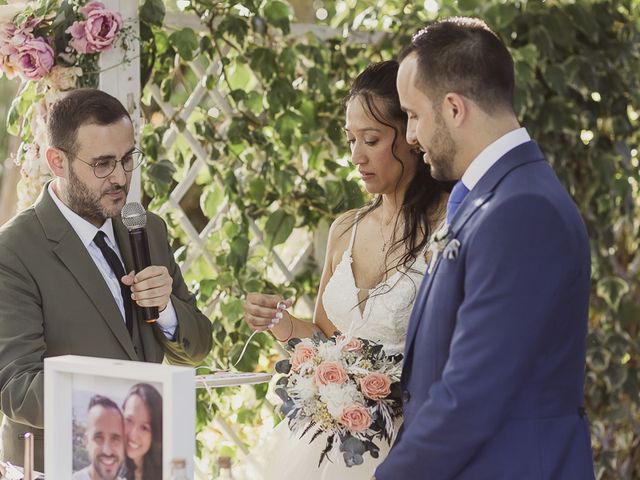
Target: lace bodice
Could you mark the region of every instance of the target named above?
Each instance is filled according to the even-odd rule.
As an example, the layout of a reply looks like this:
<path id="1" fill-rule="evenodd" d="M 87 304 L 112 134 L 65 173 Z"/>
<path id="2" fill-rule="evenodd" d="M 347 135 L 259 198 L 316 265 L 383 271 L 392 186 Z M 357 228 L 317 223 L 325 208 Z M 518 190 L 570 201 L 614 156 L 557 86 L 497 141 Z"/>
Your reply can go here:
<path id="1" fill-rule="evenodd" d="M 424 255 L 420 255 L 410 267 L 400 270 L 370 290 L 362 314 L 360 308 L 358 295 L 359 289 L 356 285 L 351 265 L 353 261 L 352 250 L 358 223 L 357 218 L 352 231 L 349 247 L 344 252 L 341 260 L 327 284 L 322 297 L 323 305 L 329 319 L 343 334 L 368 339 L 383 344 L 386 354 L 403 353 L 410 315 L 419 287 L 427 268 Z"/>

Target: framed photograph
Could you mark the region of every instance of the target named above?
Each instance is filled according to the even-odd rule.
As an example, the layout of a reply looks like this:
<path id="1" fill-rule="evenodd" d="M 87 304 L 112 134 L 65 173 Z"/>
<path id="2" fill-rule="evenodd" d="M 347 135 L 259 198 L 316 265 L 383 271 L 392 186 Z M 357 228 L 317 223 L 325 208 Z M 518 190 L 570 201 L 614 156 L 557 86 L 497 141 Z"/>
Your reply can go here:
<path id="1" fill-rule="evenodd" d="M 163 479 L 179 474 L 176 469 L 186 478 L 193 478 L 195 446 L 195 373 L 194 368 L 70 355 L 45 358 L 45 470 L 48 478 L 83 480 L 94 478 L 121 480 L 134 479 L 141 471 L 146 478 Z"/>

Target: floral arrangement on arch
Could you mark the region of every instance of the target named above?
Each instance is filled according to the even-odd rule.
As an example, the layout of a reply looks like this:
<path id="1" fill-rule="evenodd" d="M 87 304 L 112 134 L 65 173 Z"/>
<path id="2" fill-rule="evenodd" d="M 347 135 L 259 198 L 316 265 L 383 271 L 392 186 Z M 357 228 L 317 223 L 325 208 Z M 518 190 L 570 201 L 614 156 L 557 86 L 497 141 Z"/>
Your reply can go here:
<path id="1" fill-rule="evenodd" d="M 290 429 L 304 437 L 307 433 L 311 434 L 310 443 L 321 437 L 326 443 L 320 456 L 318 466 L 336 447 L 341 452 L 346 466 L 350 467 L 364 463 L 363 455 L 367 452 L 376 459 L 379 454 L 379 441 L 385 441 L 390 444 L 395 435 L 396 421 L 401 415 L 402 408 L 400 382 L 402 354 L 387 356 L 380 345 L 364 339 L 339 336 L 328 338 L 317 332 L 313 338 L 290 340 L 286 348 L 292 352 L 290 360 L 281 360 L 276 366 L 276 371 L 285 375 L 277 381 L 275 392 L 283 401 L 280 410 L 286 416 Z"/>
<path id="2" fill-rule="evenodd" d="M 42 186 L 50 177 L 44 153 L 47 146 L 46 129 L 47 113 L 51 105 L 69 90 L 83 86 L 97 86 L 98 63 L 97 55 L 114 47 L 127 30 L 119 13 L 108 9 L 99 0 L 90 2 L 67 0 L 59 2 L 51 0 L 24 2 L 9 0 L 6 5 L 0 5 L 0 75 L 20 79 L 22 83 L 9 111 L 7 123 L 9 133 L 20 137 L 22 141 L 15 160 L 21 168 L 21 179 L 18 185 L 18 209 L 25 208 L 35 200 Z"/>

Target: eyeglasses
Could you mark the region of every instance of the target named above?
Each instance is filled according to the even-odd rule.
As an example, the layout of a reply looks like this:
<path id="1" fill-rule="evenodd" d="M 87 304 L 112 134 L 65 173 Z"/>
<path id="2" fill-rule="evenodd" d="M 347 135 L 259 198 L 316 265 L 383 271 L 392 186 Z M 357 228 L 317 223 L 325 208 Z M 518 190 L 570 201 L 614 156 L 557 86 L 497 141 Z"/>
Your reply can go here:
<path id="1" fill-rule="evenodd" d="M 116 167 L 117 163 L 121 163 L 122 167 L 125 172 L 131 172 L 141 165 L 144 157 L 144 153 L 135 147 L 131 152 L 127 153 L 122 159 L 118 160 L 114 158 L 101 159 L 94 162 L 88 162 L 75 155 L 73 157 L 92 168 L 96 177 L 99 178 L 105 178 L 112 174 Z M 56 147 L 68 155 L 72 155 L 62 148 Z"/>

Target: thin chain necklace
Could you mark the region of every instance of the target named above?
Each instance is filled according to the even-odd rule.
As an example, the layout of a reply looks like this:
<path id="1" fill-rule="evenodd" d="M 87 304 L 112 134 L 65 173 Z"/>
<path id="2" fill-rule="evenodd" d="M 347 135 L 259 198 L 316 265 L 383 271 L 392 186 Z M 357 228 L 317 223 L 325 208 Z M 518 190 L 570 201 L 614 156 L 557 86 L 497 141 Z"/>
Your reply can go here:
<path id="1" fill-rule="evenodd" d="M 379 228 L 383 244 L 382 248 L 382 252 L 385 253 L 387 250 L 388 245 L 389 245 L 394 237 L 393 232 L 391 236 L 388 240 L 386 240 L 384 234 L 383 229 L 383 225 L 388 225 L 392 222 L 385 223 L 383 220 L 382 213 L 381 214 L 381 219 L 379 223 Z"/>

